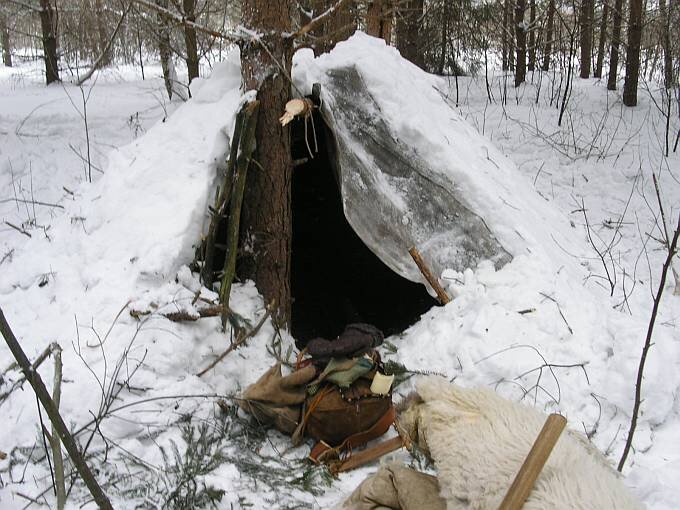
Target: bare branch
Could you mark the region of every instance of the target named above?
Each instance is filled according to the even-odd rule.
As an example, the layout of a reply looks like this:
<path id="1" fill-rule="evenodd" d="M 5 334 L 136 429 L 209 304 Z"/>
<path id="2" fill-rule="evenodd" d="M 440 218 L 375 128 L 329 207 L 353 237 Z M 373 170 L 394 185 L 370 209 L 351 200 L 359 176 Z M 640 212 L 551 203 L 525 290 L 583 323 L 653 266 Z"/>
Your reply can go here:
<path id="1" fill-rule="evenodd" d="M 313 30 L 326 21 L 329 20 L 340 11 L 345 4 L 348 3 L 348 0 L 339 0 L 337 3 L 329 8 L 323 13 L 313 19 L 307 24 L 301 28 L 290 37 L 297 38 L 302 36 Z"/>

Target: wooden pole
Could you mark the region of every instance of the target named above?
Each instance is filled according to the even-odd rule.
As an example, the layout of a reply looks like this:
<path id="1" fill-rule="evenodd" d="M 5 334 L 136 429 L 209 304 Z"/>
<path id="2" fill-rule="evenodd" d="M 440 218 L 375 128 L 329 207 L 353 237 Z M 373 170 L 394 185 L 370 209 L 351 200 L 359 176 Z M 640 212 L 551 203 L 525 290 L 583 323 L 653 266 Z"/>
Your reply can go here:
<path id="1" fill-rule="evenodd" d="M 399 449 L 403 447 L 404 443 L 401 437 L 397 436 L 372 447 L 352 455 L 349 459 L 345 461 L 337 468 L 337 472 L 344 472 L 355 469 L 381 457 L 391 452 Z"/>
<path id="2" fill-rule="evenodd" d="M 551 414 L 547 419 L 542 429 L 508 491 L 498 510 L 520 510 L 523 506 L 561 434 L 567 423 L 567 419 L 558 414 Z"/>
<path id="3" fill-rule="evenodd" d="M 79 474 L 85 483 L 98 507 L 104 510 L 113 510 L 112 505 L 95 478 L 81 455 L 75 442 L 44 384 L 38 372 L 34 370 L 7 322 L 3 312 L 0 307 L 0 331 L 18 364 L 24 373 L 25 378 L 29 381 L 48 416 Z"/>
<path id="4" fill-rule="evenodd" d="M 410 247 L 409 253 L 425 278 L 436 293 L 439 301 L 444 305 L 450 302 L 451 300 L 447 293 L 441 286 L 436 278 L 432 274 L 429 268 L 415 247 Z"/>

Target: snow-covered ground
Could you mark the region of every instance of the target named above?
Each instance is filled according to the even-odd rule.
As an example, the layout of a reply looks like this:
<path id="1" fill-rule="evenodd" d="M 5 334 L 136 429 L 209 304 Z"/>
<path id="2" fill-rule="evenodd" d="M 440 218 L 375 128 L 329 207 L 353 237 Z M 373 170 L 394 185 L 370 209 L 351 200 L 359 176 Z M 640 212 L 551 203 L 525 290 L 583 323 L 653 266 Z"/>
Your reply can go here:
<path id="1" fill-rule="evenodd" d="M 225 492 L 217 507 L 330 507 L 375 467 L 344 475 L 328 486 L 302 463 L 307 446 L 293 450 L 278 432 L 251 438 L 236 421 L 226 438 L 214 431 L 219 421 L 215 395 L 234 395 L 273 363 L 272 350 L 285 354 L 293 339 L 266 323 L 259 334 L 201 378 L 195 375 L 229 344 L 216 318 L 178 325 L 162 317 L 159 312 L 193 308 L 195 301 L 216 299 L 186 268 L 202 230 L 216 175 L 224 163 L 236 109 L 240 103 L 238 57 L 232 54 L 210 77 L 192 84 L 193 99 L 184 105 L 166 103 L 157 67 L 142 82 L 132 69 L 107 71 L 85 86 L 93 183 L 86 182 L 87 146 L 81 89 L 68 84 L 45 87 L 32 68 L 0 69 L 0 305 L 31 360 L 53 341 L 62 345 L 64 369 L 61 411 L 76 432 L 100 413 L 103 401 L 112 403 L 87 449 L 116 508 L 162 507 L 180 478 L 172 443 L 181 457 L 191 423 L 195 434 L 202 433 L 216 462 L 198 479 Z M 434 153 L 458 173 L 469 160 L 455 152 L 456 136 L 470 136 L 465 118 L 505 155 L 486 149 L 506 178 L 518 179 L 501 194 L 509 212 L 488 211 L 491 229 L 526 238 L 524 248 L 515 238 L 512 262 L 497 272 L 489 262 L 462 272 L 444 272 L 453 303 L 430 311 L 400 336 L 388 339 L 397 349 L 384 354 L 413 370 L 436 371 L 462 385 L 491 385 L 504 396 L 566 415 L 572 428 L 583 431 L 616 464 L 622 450 L 632 410 L 636 372 L 664 256 L 655 222 L 658 215 L 651 174 L 658 176 L 671 229 L 680 203 L 680 157 L 662 158 L 659 140 L 664 126 L 648 94 L 642 90 L 638 108 L 623 108 L 620 97 L 595 80 L 577 80 L 561 129 L 557 125 L 558 110 L 550 104 L 551 76 L 543 75 L 537 103 L 539 74 L 516 95 L 508 80 L 508 104 L 499 104 L 504 77 L 490 79 L 496 103 L 487 104 L 483 77 L 458 79 L 459 106 L 454 81 L 424 76 L 378 42 L 359 36 L 316 62 L 300 54 L 296 73 L 314 75 L 343 62 L 355 62 L 372 91 L 400 91 L 383 110 L 397 120 L 403 139 L 432 143 L 445 135 L 453 146 Z M 651 508 L 673 509 L 680 470 L 680 398 L 680 333 L 680 298 L 673 295 L 670 281 L 661 306 L 643 387 L 644 402 L 631 456 L 624 470 L 627 485 Z M 27 495 L 53 505 L 49 469 L 45 462 L 35 398 L 27 385 L 0 403 L 0 450 L 11 455 L 0 463 L 0 507 L 23 508 Z M 263 314 L 263 304 L 252 283 L 234 286 L 232 306 L 254 324 Z M 88 500 L 86 491 L 77 485 L 69 503 L 74 509 Z M 51 388 L 53 367 L 50 359 L 39 370 Z M 9 369 L 0 388 L 2 394 L 20 374 Z M 0 345 L 0 371 L 11 365 L 11 355 Z M 535 230 L 512 233 L 513 217 L 525 228 L 535 223 Z M 475 183 L 474 167 L 466 178 Z M 84 445 L 90 432 L 78 435 Z"/>

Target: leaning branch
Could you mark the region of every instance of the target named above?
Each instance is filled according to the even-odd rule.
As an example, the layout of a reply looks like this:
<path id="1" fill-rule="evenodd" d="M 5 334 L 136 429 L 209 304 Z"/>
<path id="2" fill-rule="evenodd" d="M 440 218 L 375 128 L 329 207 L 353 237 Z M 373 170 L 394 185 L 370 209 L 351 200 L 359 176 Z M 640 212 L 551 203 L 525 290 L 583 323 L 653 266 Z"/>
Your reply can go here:
<path id="1" fill-rule="evenodd" d="M 641 392 L 644 368 L 648 352 L 652 344 L 652 336 L 661 299 L 666 282 L 667 275 L 673 259 L 677 250 L 678 239 L 680 236 L 680 214 L 678 215 L 678 222 L 673 237 L 668 249 L 668 254 L 663 266 L 660 283 L 655 298 L 645 341 L 640 359 L 637 375 L 635 394 L 634 406 L 627 438 L 623 453 L 618 465 L 617 470 L 621 472 L 625 463 L 630 450 L 637 423 L 638 416 L 641 403 Z"/>
<path id="2" fill-rule="evenodd" d="M 40 402 L 46 411 L 50 420 L 59 436 L 73 463 L 89 490 L 95 502 L 101 510 L 113 510 L 111 503 L 93 475 L 84 459 L 53 401 L 38 372 L 32 368 L 31 364 L 7 322 L 3 312 L 0 307 L 0 331 L 18 364 L 21 368 L 26 378 L 33 388 Z"/>
<path id="3" fill-rule="evenodd" d="M 332 6 L 324 12 L 310 21 L 291 36 L 293 38 L 297 38 L 303 36 L 331 18 L 340 11 L 345 4 L 348 3 L 348 0 L 339 0 L 336 4 Z"/>
<path id="4" fill-rule="evenodd" d="M 84 82 L 91 78 L 95 71 L 99 69 L 107 54 L 108 54 L 112 44 L 116 37 L 126 17 L 132 6 L 130 1 L 122 14 L 112 34 L 101 53 L 88 72 L 76 82 L 76 86 L 82 86 Z"/>

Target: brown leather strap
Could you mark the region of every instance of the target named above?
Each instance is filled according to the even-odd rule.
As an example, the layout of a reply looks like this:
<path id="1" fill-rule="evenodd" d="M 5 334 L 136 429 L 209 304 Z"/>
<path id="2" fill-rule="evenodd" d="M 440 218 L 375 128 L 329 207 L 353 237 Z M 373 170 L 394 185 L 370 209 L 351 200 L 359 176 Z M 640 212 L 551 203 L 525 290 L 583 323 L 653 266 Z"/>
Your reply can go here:
<path id="1" fill-rule="evenodd" d="M 387 412 L 372 426 L 367 430 L 353 434 L 344 440 L 342 444 L 333 448 L 322 440 L 314 446 L 309 456 L 310 460 L 316 463 L 321 463 L 325 458 L 334 457 L 339 457 L 340 453 L 345 450 L 350 450 L 355 447 L 362 445 L 381 436 L 388 431 L 390 427 L 396 418 L 396 409 L 391 405 Z"/>

